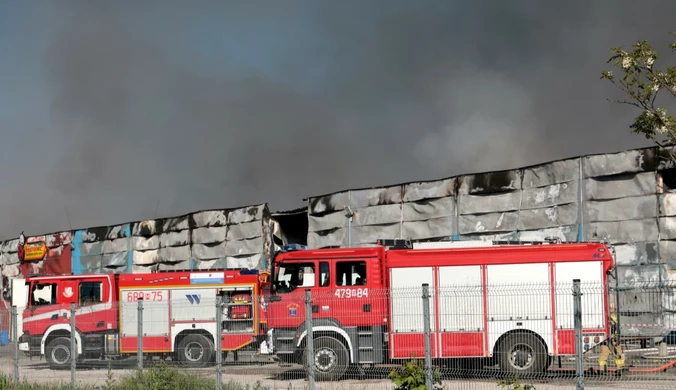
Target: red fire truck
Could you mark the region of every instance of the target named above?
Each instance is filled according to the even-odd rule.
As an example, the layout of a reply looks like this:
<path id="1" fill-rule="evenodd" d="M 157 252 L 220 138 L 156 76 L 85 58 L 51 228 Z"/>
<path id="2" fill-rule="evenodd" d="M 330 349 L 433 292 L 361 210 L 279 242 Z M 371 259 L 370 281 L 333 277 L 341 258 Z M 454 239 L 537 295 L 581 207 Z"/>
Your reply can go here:
<path id="1" fill-rule="evenodd" d="M 314 366 L 317 380 L 336 380 L 342 377 L 350 365 L 374 365 L 392 363 L 415 356 L 424 357 L 422 285 L 429 284 L 432 358 L 437 362 L 456 363 L 462 358 L 478 358 L 500 365 L 502 370 L 524 374 L 546 371 L 556 356 L 575 355 L 572 284 L 574 279 L 580 279 L 584 286 L 595 283 L 598 289 L 582 295 L 584 345 L 578 345 L 588 351 L 608 339 L 610 328 L 608 310 L 607 275 L 613 266 L 613 253 L 604 243 L 567 243 L 553 242 L 529 243 L 423 243 L 416 245 L 390 240 L 377 247 L 306 250 L 286 250 L 277 254 L 271 267 L 272 291 L 267 307 L 268 331 L 267 351 L 277 360 L 302 364 L 305 359 L 305 290 L 312 291 Z"/>
<path id="2" fill-rule="evenodd" d="M 222 331 L 220 338 L 221 350 L 225 353 L 248 347 L 258 348 L 258 344 L 265 339 L 265 297 L 268 291 L 269 273 L 255 270 L 211 270 L 201 271 L 51 276 L 34 276 L 12 280 L 12 304 L 19 308 L 20 350 L 31 356 L 44 356 L 52 369 L 70 366 L 71 304 L 75 304 L 76 340 L 78 361 L 125 358 L 137 353 L 138 301 L 143 299 L 143 352 L 146 357 L 158 355 L 164 358 L 169 357 L 189 366 L 202 366 L 213 361 L 215 351 L 216 315 L 216 296 L 221 295 L 223 304 Z"/>

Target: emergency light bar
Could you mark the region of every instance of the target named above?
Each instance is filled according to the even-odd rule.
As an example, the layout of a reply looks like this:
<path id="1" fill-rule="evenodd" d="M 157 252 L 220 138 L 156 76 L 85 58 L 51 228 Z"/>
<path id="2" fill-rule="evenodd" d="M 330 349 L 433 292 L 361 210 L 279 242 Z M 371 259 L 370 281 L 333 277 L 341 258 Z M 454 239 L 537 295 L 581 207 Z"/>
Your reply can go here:
<path id="1" fill-rule="evenodd" d="M 239 273 L 241 274 L 239 275 L 257 275 L 260 273 L 259 270 L 255 269 L 241 269 Z"/>
<path id="2" fill-rule="evenodd" d="M 298 244 L 288 244 L 283 246 L 283 250 L 286 251 L 306 250 L 309 249 L 307 248 L 309 247 Z"/>
<path id="3" fill-rule="evenodd" d="M 412 241 L 407 239 L 380 239 L 376 240 L 376 245 L 380 245 L 399 249 L 412 249 Z"/>

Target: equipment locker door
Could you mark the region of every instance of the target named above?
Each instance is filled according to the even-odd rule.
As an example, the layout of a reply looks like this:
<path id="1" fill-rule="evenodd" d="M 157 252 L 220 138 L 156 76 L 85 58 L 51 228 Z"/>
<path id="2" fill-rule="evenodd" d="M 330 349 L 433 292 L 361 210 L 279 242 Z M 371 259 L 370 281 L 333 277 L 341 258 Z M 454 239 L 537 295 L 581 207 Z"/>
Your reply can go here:
<path id="1" fill-rule="evenodd" d="M 439 317 L 440 353 L 442 357 L 473 357 L 486 355 L 486 344 L 484 302 L 483 271 L 481 265 L 473 265 L 469 266 L 453 266 L 439 267 L 438 275 L 439 297 Z"/>
<path id="2" fill-rule="evenodd" d="M 143 327 L 143 350 L 150 352 L 171 352 L 169 313 L 169 290 L 164 288 L 152 289 L 135 287 L 120 290 L 121 317 L 120 321 L 121 343 L 121 353 L 137 352 L 138 316 L 138 299 L 143 298 L 143 313 L 142 317 Z"/>
<path id="3" fill-rule="evenodd" d="M 584 333 L 604 334 L 606 326 L 606 299 L 607 295 L 604 280 L 603 262 L 599 261 L 569 262 L 555 264 L 555 274 L 556 314 L 555 318 L 556 324 L 556 353 L 561 354 L 575 354 L 575 348 L 573 300 L 571 294 L 574 279 L 580 279 L 582 292 L 582 325 Z M 583 343 L 578 346 L 583 349 Z"/>
<path id="4" fill-rule="evenodd" d="M 491 265 L 487 266 L 487 295 L 489 348 L 493 350 L 499 338 L 507 332 L 515 330 L 524 330 L 536 333 L 544 340 L 548 351 L 552 351 L 553 338 L 551 277 L 549 263 L 535 263 L 531 264 L 511 264 Z"/>
<path id="5" fill-rule="evenodd" d="M 428 283 L 431 297 L 429 300 L 430 314 L 432 357 L 437 357 L 438 353 L 435 320 L 437 302 L 435 298 L 436 294 L 435 272 L 433 267 L 407 267 L 403 268 L 391 268 L 390 273 L 391 330 L 390 339 L 390 358 L 410 358 L 412 353 L 419 357 L 424 356 L 424 328 L 423 313 L 422 284 Z"/>

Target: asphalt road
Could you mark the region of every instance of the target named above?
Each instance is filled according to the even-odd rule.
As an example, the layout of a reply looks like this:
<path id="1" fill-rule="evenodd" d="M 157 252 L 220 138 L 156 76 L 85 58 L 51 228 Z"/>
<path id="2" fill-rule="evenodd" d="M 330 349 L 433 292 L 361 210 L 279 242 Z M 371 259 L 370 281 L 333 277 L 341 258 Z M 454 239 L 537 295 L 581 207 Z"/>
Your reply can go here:
<path id="1" fill-rule="evenodd" d="M 235 363 L 229 357 L 222 369 L 224 380 L 253 385 L 257 382 L 272 389 L 308 389 L 308 384 L 303 371 L 297 366 L 283 366 L 252 355 L 241 353 L 239 362 Z M 666 372 L 654 374 L 626 375 L 620 378 L 610 376 L 586 378 L 586 388 L 600 389 L 673 389 L 676 378 L 676 368 L 672 368 Z M 339 382 L 318 382 L 316 389 L 392 389 L 394 385 L 386 378 L 389 369 L 368 369 L 361 375 L 357 373 L 353 376 Z M 135 358 L 120 362 L 115 362 L 110 369 L 108 363 L 104 362 L 77 369 L 76 378 L 78 383 L 103 385 L 111 373 L 113 379 L 132 373 L 136 366 Z M 19 374 L 21 379 L 44 383 L 70 383 L 70 370 L 50 370 L 44 360 L 30 359 L 24 356 L 20 356 Z M 496 374 L 488 370 L 479 374 L 463 378 L 454 377 L 444 380 L 444 389 L 498 389 Z M 537 390 L 574 389 L 575 385 L 573 378 L 563 378 L 559 376 L 551 376 L 545 380 L 529 381 L 523 382 L 534 384 Z M 13 354 L 11 348 L 0 346 L 0 369 L 10 376 L 13 372 Z M 216 372 L 215 367 L 201 369 L 194 369 L 190 371 L 192 375 L 215 378 Z"/>

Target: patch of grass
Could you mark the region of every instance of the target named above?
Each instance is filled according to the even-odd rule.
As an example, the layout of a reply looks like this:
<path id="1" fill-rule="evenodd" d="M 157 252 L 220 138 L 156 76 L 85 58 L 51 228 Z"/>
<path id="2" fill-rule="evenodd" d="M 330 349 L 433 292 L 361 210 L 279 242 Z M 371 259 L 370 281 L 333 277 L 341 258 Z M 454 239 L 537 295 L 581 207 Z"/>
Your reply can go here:
<path id="1" fill-rule="evenodd" d="M 182 372 L 161 362 L 144 370 L 123 376 L 119 381 L 114 379 L 110 366 L 106 378 L 105 384 L 97 386 L 89 385 L 78 385 L 78 389 L 85 390 L 212 390 L 216 388 L 216 381 L 212 378 L 205 378 Z M 70 383 L 60 384 L 44 384 L 30 383 L 24 379 L 16 388 L 10 376 L 0 373 L 0 389 L 7 390 L 70 390 Z M 253 385 L 244 385 L 230 380 L 222 385 L 224 390 L 269 390 L 269 388 L 261 386 L 259 382 Z"/>

